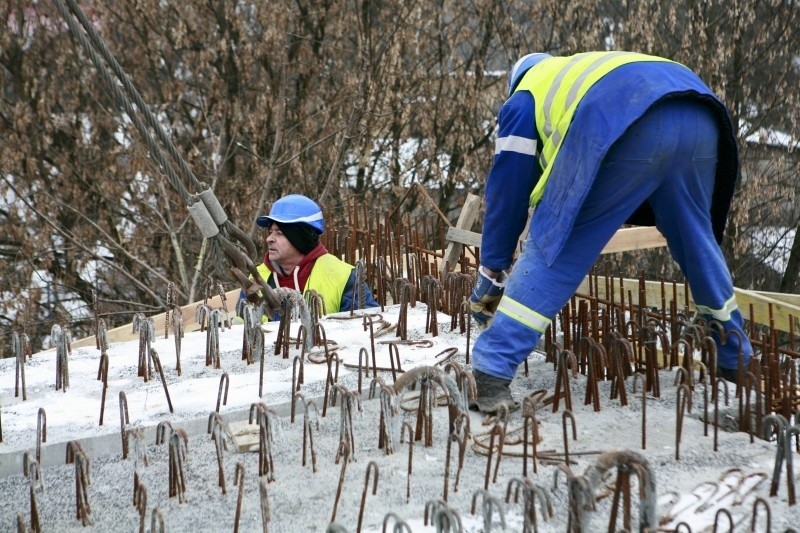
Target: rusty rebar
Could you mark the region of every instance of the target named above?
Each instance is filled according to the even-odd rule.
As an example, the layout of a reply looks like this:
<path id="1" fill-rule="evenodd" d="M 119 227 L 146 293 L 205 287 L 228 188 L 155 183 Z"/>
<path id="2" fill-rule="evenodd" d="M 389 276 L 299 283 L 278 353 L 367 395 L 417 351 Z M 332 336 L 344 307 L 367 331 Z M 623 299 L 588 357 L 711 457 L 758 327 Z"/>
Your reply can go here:
<path id="1" fill-rule="evenodd" d="M 686 384 L 691 394 L 692 389 L 689 384 L 691 377 L 691 373 L 687 369 L 682 366 L 678 366 L 676 369 L 676 373 L 674 381 L 674 386 L 677 387 L 681 384 Z M 690 393 L 687 399 L 687 411 L 691 412 L 692 407 L 693 403 L 693 398 Z"/>
<path id="2" fill-rule="evenodd" d="M 234 486 L 238 486 L 237 501 L 234 522 L 234 533 L 238 533 L 239 529 L 239 520 L 240 522 L 242 504 L 244 491 L 244 484 L 245 472 L 243 462 L 237 462 L 235 468 L 233 482 Z M 225 493 L 223 487 L 223 494 Z M 223 481 L 223 485 L 224 487 L 224 479 Z"/>
<path id="3" fill-rule="evenodd" d="M 219 413 L 221 405 L 227 405 L 227 400 L 230 380 L 227 372 L 225 372 L 221 375 L 218 390 L 218 395 L 216 405 L 215 412 Z M 223 396 L 223 387 L 224 389 L 224 399 Z"/>
<path id="4" fill-rule="evenodd" d="M 506 524 L 505 513 L 501 502 L 490 494 L 486 489 L 477 489 L 473 494 L 471 502 L 471 514 L 475 515 L 477 510 L 476 505 L 478 496 L 482 496 L 481 505 L 481 510 L 484 522 L 483 531 L 487 533 L 491 532 L 493 512 L 496 509 L 500 517 L 502 526 L 505 530 Z"/>
<path id="5" fill-rule="evenodd" d="M 386 455 L 390 455 L 394 453 L 394 445 L 391 431 L 390 429 L 393 425 L 392 420 L 398 415 L 397 402 L 397 398 L 392 388 L 381 384 L 381 389 L 379 398 L 380 408 L 379 435 L 378 449 L 384 449 Z"/>
<path id="6" fill-rule="evenodd" d="M 429 333 L 434 337 L 438 336 L 438 301 L 440 297 L 441 284 L 438 279 L 431 276 L 424 276 L 421 280 L 421 291 L 424 295 L 427 307 L 425 333 Z"/>
<path id="7" fill-rule="evenodd" d="M 158 423 L 156 429 L 155 444 L 160 445 L 166 443 L 171 435 L 173 431 L 172 425 L 170 421 L 162 421 Z M 167 435 L 167 429 L 170 432 Z"/>
<path id="8" fill-rule="evenodd" d="M 174 340 L 176 360 L 176 372 L 178 376 L 182 376 L 181 359 L 182 340 L 184 336 L 184 330 L 183 313 L 180 307 L 175 307 L 172 312 L 172 317 L 174 336 Z M 163 515 L 162 517 L 162 525 L 163 523 Z"/>
<path id="9" fill-rule="evenodd" d="M 327 342 L 325 346 L 326 354 L 327 372 L 323 405 L 322 416 L 326 418 L 331 386 L 332 387 L 338 380 L 339 367 L 341 362 L 338 356 L 339 355 L 334 352 L 327 353 Z M 335 373 L 333 369 L 333 363 L 334 359 L 336 362 Z"/>
<path id="10" fill-rule="evenodd" d="M 259 427 L 258 469 L 258 476 L 267 476 L 267 480 L 271 482 L 275 480 L 275 467 L 272 454 L 273 416 L 277 417 L 277 413 L 262 403 L 255 404 L 258 412 L 257 423 Z"/>
<path id="11" fill-rule="evenodd" d="M 70 334 L 68 329 L 55 324 L 51 329 L 51 334 L 52 342 L 55 346 L 56 350 L 56 379 L 55 390 L 63 390 L 64 393 L 69 386 L 69 378 L 68 363 L 70 351 Z"/>
<path id="12" fill-rule="evenodd" d="M 263 385 L 264 369 L 266 356 L 264 342 L 264 335 L 263 330 L 259 327 L 255 327 L 252 332 L 253 336 L 253 346 L 252 357 L 259 360 L 259 398 L 263 397 Z"/>
<path id="13" fill-rule="evenodd" d="M 37 426 L 36 449 L 36 461 L 41 464 L 41 444 L 47 441 L 47 434 L 46 413 L 44 408 L 40 407 L 37 412 Z"/>
<path id="14" fill-rule="evenodd" d="M 562 396 L 565 398 L 565 409 L 572 410 L 572 404 L 569 379 L 569 370 L 571 366 L 574 374 L 577 369 L 577 361 L 573 353 L 567 350 L 561 350 L 556 359 L 556 380 L 554 396 L 553 409 L 554 413 L 558 411 L 559 401 Z"/>
<path id="15" fill-rule="evenodd" d="M 684 414 L 687 410 L 687 397 L 691 395 L 691 394 L 688 384 L 682 384 L 677 387 L 676 396 L 676 407 L 677 413 L 676 417 L 675 458 L 676 461 L 680 459 L 680 446 L 682 430 L 683 426 Z"/>
<path id="16" fill-rule="evenodd" d="M 725 405 L 729 405 L 728 395 L 729 397 L 728 382 L 721 378 L 718 378 L 715 389 L 714 400 L 714 443 L 713 450 L 718 452 L 718 440 L 719 418 L 719 394 L 720 384 L 723 384 Z"/>
<path id="17" fill-rule="evenodd" d="M 39 533 L 41 528 L 38 505 L 38 501 L 36 497 L 36 490 L 39 489 L 43 493 L 45 488 L 39 461 L 33 460 L 29 460 L 24 469 L 24 474 L 28 479 L 30 502 L 30 511 L 31 531 Z"/>
<path id="18" fill-rule="evenodd" d="M 349 461 L 350 450 L 349 445 L 346 441 L 341 441 L 337 451 L 337 455 L 340 455 L 344 458 L 340 472 L 332 513 L 330 522 L 334 522 L 336 517 L 337 509 L 342 490 L 346 472 L 347 465 Z"/>
<path id="19" fill-rule="evenodd" d="M 426 503 L 424 513 L 424 524 L 428 525 L 429 518 L 432 526 L 434 526 L 437 533 L 451 532 L 451 531 L 459 533 L 463 532 L 463 525 L 459 514 L 445 502 L 441 500 L 431 500 Z"/>
<path id="20" fill-rule="evenodd" d="M 271 520 L 271 511 L 269 501 L 267 484 L 265 480 L 261 479 L 259 483 L 260 506 L 262 519 L 262 533 L 268 533 L 268 525 Z"/>
<path id="21" fill-rule="evenodd" d="M 379 471 L 377 463 L 370 461 L 367 466 L 365 476 L 365 480 L 360 503 L 357 527 L 357 533 L 361 532 L 364 511 L 366 499 L 370 478 L 372 473 L 373 486 L 372 487 L 372 495 L 376 495 L 377 487 L 379 479 Z"/>
<path id="22" fill-rule="evenodd" d="M 218 485 L 221 489 L 223 495 L 227 493 L 226 488 L 223 461 L 223 448 L 227 449 L 227 443 L 224 435 L 225 431 L 224 426 L 224 422 L 218 412 L 213 412 L 210 417 L 211 429 L 211 438 L 214 442 L 218 467 Z"/>
<path id="23" fill-rule="evenodd" d="M 645 346 L 646 360 L 647 390 L 651 392 L 654 398 L 660 398 L 660 381 L 659 366 L 657 354 L 657 341 L 660 340 L 662 353 L 665 361 L 664 367 L 669 365 L 665 355 L 670 352 L 670 348 L 665 331 L 647 327 L 642 330 L 643 336 L 643 342 Z"/>
<path id="24" fill-rule="evenodd" d="M 373 378 L 377 377 L 377 371 L 376 356 L 375 343 L 374 320 L 374 316 L 368 315 L 364 315 L 362 320 L 363 324 L 364 332 L 369 328 L 370 336 L 369 334 L 370 342 L 370 353 L 372 361 L 373 371 Z"/>
<path id="25" fill-rule="evenodd" d="M 165 375 L 164 374 L 160 359 L 155 349 L 151 347 L 150 352 L 150 359 L 152 362 L 154 368 L 158 373 L 160 377 L 167 401 L 170 412 L 174 414 L 174 410 L 169 393 Z"/>
<path id="26" fill-rule="evenodd" d="M 461 313 L 467 317 L 466 322 L 465 356 L 465 364 L 469 365 L 470 361 L 471 329 L 472 323 L 470 311 L 470 306 L 469 302 L 466 297 L 462 303 L 461 309 Z"/>
<path id="27" fill-rule="evenodd" d="M 391 521 L 394 521 L 393 528 L 391 529 L 391 533 L 413 533 L 413 531 L 407 522 L 403 521 L 396 513 L 390 512 L 384 516 L 381 532 L 384 533 L 390 533 L 388 528 Z"/>
<path id="28" fill-rule="evenodd" d="M 617 516 L 621 498 L 623 501 L 623 528 L 627 531 L 631 531 L 631 505 L 630 482 L 630 472 L 623 469 L 618 469 L 611 507 L 611 513 L 609 519 L 608 531 L 612 533 L 616 532 Z"/>
<path id="29" fill-rule="evenodd" d="M 751 444 L 754 442 L 754 434 L 761 433 L 762 423 L 762 395 L 759 386 L 760 380 L 751 372 L 746 372 L 744 380 L 744 386 L 745 408 L 743 421 L 746 421 Z M 751 395 L 755 395 L 755 415 L 751 411 Z"/>
<path id="30" fill-rule="evenodd" d="M 215 369 L 220 369 L 221 365 L 219 347 L 220 317 L 223 312 L 219 309 L 214 309 L 209 312 L 207 333 L 206 338 L 206 357 L 205 362 L 206 366 L 210 366 Z"/>
<path id="31" fill-rule="evenodd" d="M 128 455 L 128 449 L 127 440 L 125 434 L 126 427 L 129 422 L 129 414 L 126 393 L 120 390 L 119 395 L 120 425 L 120 432 L 122 443 L 122 458 L 126 459 Z"/>
<path id="32" fill-rule="evenodd" d="M 760 530 L 770 532 L 771 530 L 771 509 L 767 500 L 757 496 L 754 501 L 753 506 L 750 524 L 750 531 L 753 532 L 757 530 L 756 525 L 756 520 L 757 522 L 759 508 L 763 508 L 766 518 L 766 527 Z"/>
<path id="33" fill-rule="evenodd" d="M 388 343 L 389 357 L 392 379 L 394 383 L 397 379 L 397 372 L 402 372 L 399 350 L 397 343 Z M 396 369 L 395 366 L 395 361 L 396 363 Z"/>
<path id="34" fill-rule="evenodd" d="M 145 520 L 147 509 L 147 491 L 145 486 L 140 484 L 134 494 L 134 506 L 139 514 L 139 533 L 145 533 Z"/>
<path id="35" fill-rule="evenodd" d="M 409 422 L 403 422 L 400 433 L 400 443 L 403 443 L 404 429 L 408 435 L 408 448 L 407 479 L 406 502 L 407 504 L 410 500 L 411 482 L 413 462 L 413 453 L 414 431 Z"/>
<path id="36" fill-rule="evenodd" d="M 562 424 L 563 436 L 564 450 L 565 462 L 568 466 L 570 462 L 568 441 L 567 422 L 568 417 L 571 422 L 573 440 L 577 440 L 577 436 L 576 423 L 575 418 L 573 414 L 570 410 L 565 410 L 562 415 Z"/>
<path id="37" fill-rule="evenodd" d="M 155 332 L 154 321 L 145 317 L 142 313 L 138 313 L 134 315 L 132 323 L 132 329 L 134 333 L 139 332 L 139 358 L 137 374 L 138 377 L 143 377 L 145 382 L 149 381 L 151 372 L 150 361 L 148 358 L 149 352 L 155 339 Z"/>
<path id="38" fill-rule="evenodd" d="M 336 384 L 333 388 L 334 392 L 338 391 L 341 395 L 340 416 L 340 441 L 346 441 L 349 446 L 350 455 L 349 453 L 350 460 L 355 460 L 355 456 L 354 452 L 355 446 L 352 419 L 353 406 L 356 405 L 359 412 L 363 411 L 362 410 L 361 396 L 354 394 L 342 385 Z M 337 465 L 341 456 L 337 453 L 335 462 Z M 335 403 L 335 396 L 332 396 L 331 404 Z"/>
<path id="39" fill-rule="evenodd" d="M 636 394 L 636 387 L 637 381 L 643 381 L 642 388 L 642 420 L 641 431 L 642 437 L 641 441 L 643 450 L 646 449 L 646 422 L 647 390 L 647 374 L 639 373 L 638 372 L 634 374 L 632 382 L 632 390 L 633 394 Z"/>
<path id="40" fill-rule="evenodd" d="M 108 376 L 109 358 L 107 353 L 102 353 L 100 359 L 100 365 L 99 374 L 102 381 L 101 402 L 100 410 L 99 425 L 102 426 L 104 419 L 105 404 L 108 386 Z"/>
<path id="41" fill-rule="evenodd" d="M 22 395 L 23 402 L 27 400 L 27 395 L 25 383 L 25 352 L 23 349 L 19 334 L 17 332 L 13 332 L 11 341 L 12 351 L 16 364 L 15 369 L 15 397 L 19 397 L 20 389 L 20 383 L 21 381 Z"/>
<path id="42" fill-rule="evenodd" d="M 613 342 L 612 346 L 617 349 L 612 349 L 610 358 L 612 363 L 613 373 L 611 388 L 611 399 L 615 399 L 618 394 L 621 406 L 627 406 L 627 394 L 625 386 L 625 381 L 627 376 L 631 371 L 629 362 L 632 358 L 633 352 L 630 341 L 622 337 L 616 337 Z"/>
<path id="43" fill-rule="evenodd" d="M 164 514 L 158 506 L 153 508 L 151 515 L 150 533 L 165 533 L 166 529 Z"/>
<path id="44" fill-rule="evenodd" d="M 505 438 L 505 431 L 502 425 L 498 424 L 495 424 L 489 434 L 489 445 L 487 455 L 487 463 L 484 484 L 484 490 L 488 490 L 491 471 L 491 465 L 495 442 L 495 437 L 498 436 L 497 454 L 494 475 L 491 482 L 496 482 L 499 469 L 500 462 L 502 458 L 503 445 Z"/>
<path id="45" fill-rule="evenodd" d="M 76 519 L 81 521 L 83 526 L 87 526 L 92 524 L 91 515 L 91 507 L 89 501 L 88 487 L 91 483 L 90 472 L 91 471 L 89 458 L 78 441 L 68 441 L 66 451 L 66 464 L 75 464 L 76 512 Z"/>
<path id="46" fill-rule="evenodd" d="M 729 510 L 725 508 L 721 508 L 716 511 L 714 519 L 713 528 L 713 532 L 721 531 L 720 517 L 725 516 L 728 521 L 728 531 L 733 531 L 734 525 L 733 519 Z"/>
<path id="47" fill-rule="evenodd" d="M 656 482 L 654 474 L 648 462 L 642 454 L 628 450 L 603 452 L 586 471 L 585 476 L 589 482 L 589 486 L 596 485 L 606 472 L 615 467 L 618 472 L 635 473 L 639 480 L 639 526 L 642 531 L 655 528 L 658 522 L 658 515 L 656 511 Z"/>
<path id="48" fill-rule="evenodd" d="M 144 429 L 140 427 L 128 427 L 125 431 L 125 438 L 126 446 L 130 449 L 130 441 L 133 440 L 134 446 L 134 463 L 135 469 L 137 469 L 140 461 L 145 467 L 148 466 L 148 459 L 146 449 L 142 444 L 144 437 Z"/>
<path id="49" fill-rule="evenodd" d="M 789 506 L 793 506 L 796 502 L 793 466 L 791 439 L 792 435 L 796 432 L 800 432 L 800 427 L 796 426 L 789 426 L 788 422 L 785 417 L 779 414 L 772 414 L 765 417 L 763 421 L 763 430 L 764 438 L 767 439 L 774 433 L 776 434 L 776 454 L 772 480 L 770 488 L 770 497 L 777 496 L 781 472 L 784 463 L 786 464 L 787 476 L 787 487 Z"/>
<path id="50" fill-rule="evenodd" d="M 601 376 L 599 374 L 601 369 L 605 367 L 605 352 L 603 346 L 589 337 L 585 337 L 581 339 L 581 344 L 588 346 L 586 355 L 587 357 L 587 378 L 586 393 L 584 405 L 592 403 L 594 412 L 598 412 L 601 410 L 598 383 Z"/>
<path id="51" fill-rule="evenodd" d="M 512 488 L 514 491 L 514 502 L 518 504 L 520 489 L 523 493 L 523 533 L 538 532 L 537 514 L 535 508 L 537 498 L 545 521 L 553 517 L 554 511 L 549 493 L 544 487 L 535 484 L 527 477 L 521 478 L 513 478 L 509 480 L 506 490 L 505 503 L 510 503 Z"/>
<path id="52" fill-rule="evenodd" d="M 185 470 L 184 467 L 186 454 L 188 447 L 188 434 L 182 429 L 178 429 L 171 434 L 169 441 L 169 471 L 168 482 L 169 488 L 168 493 L 170 498 L 177 496 L 179 503 L 187 503 Z"/>
<path id="53" fill-rule="evenodd" d="M 699 367 L 700 369 L 698 379 L 703 386 L 703 424 L 704 436 L 708 436 L 708 420 L 709 418 L 708 413 L 709 399 L 708 380 L 710 375 L 704 363 L 700 361 L 695 361 L 692 368 Z"/>

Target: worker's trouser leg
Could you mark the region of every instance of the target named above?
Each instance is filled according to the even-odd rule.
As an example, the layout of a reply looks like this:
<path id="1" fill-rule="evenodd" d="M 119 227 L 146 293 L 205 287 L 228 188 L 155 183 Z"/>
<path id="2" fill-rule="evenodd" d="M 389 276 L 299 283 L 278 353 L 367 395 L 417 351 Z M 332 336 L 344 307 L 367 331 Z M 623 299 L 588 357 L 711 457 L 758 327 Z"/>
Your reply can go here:
<path id="1" fill-rule="evenodd" d="M 648 200 L 656 216 L 656 225 L 666 239 L 672 256 L 679 265 L 686 278 L 699 314 L 710 324 L 708 329 L 717 346 L 717 365 L 726 369 L 736 369 L 739 365 L 738 359 L 741 351 L 744 366 L 748 364 L 753 351 L 751 344 L 743 328 L 743 318 L 735 300 L 731 276 L 722 252 L 713 236 L 709 215 L 710 201 L 713 191 L 713 177 L 717 159 L 716 144 L 712 147 L 699 144 L 690 161 L 679 167 L 683 179 L 665 179 Z M 699 136 L 708 131 L 716 131 L 711 112 L 697 114 L 697 127 L 693 129 Z M 718 322 L 725 330 L 725 343 L 721 344 L 717 329 L 711 320 Z"/>
<path id="2" fill-rule="evenodd" d="M 531 353 L 548 324 L 574 293 L 610 238 L 639 205 L 657 192 L 656 210 L 660 228 L 671 246 L 677 248 L 676 261 L 685 269 L 687 260 L 701 263 L 684 270 L 690 282 L 699 284 L 703 304 L 713 309 L 721 309 L 734 293 L 722 255 L 712 236 L 709 211 L 715 173 L 718 132 L 709 113 L 696 104 L 675 101 L 660 104 L 630 128 L 608 153 L 584 202 L 570 237 L 553 264 L 548 267 L 537 244 L 537 237 L 554 221 L 540 220 L 534 215 L 524 251 L 515 265 L 504 295 L 491 326 L 479 336 L 473 350 L 474 368 L 499 378 L 512 379 L 519 364 Z"/>

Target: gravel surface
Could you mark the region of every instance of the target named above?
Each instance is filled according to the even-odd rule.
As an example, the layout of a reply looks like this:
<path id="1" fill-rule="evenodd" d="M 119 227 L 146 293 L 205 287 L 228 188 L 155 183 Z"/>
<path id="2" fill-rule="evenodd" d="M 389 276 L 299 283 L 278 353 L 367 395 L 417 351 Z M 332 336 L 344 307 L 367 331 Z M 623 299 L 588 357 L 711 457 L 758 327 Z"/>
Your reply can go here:
<path id="1" fill-rule="evenodd" d="M 463 468 L 458 470 L 458 444 L 453 442 L 447 489 L 445 483 L 448 425 L 448 410 L 442 406 L 434 408 L 432 446 L 414 442 L 410 498 L 406 501 L 409 444 L 395 441 L 393 455 L 378 447 L 380 402 L 366 398 L 370 380 L 364 380 L 362 410 L 352 413 L 354 449 L 349 462 L 335 460 L 342 429 L 341 405 L 327 408 L 327 416 L 311 417 L 316 467 L 301 464 L 303 445 L 302 408 L 291 424 L 287 392 L 276 389 L 261 398 L 273 411 L 272 474 L 259 478 L 259 453 L 238 451 L 236 443 L 228 437 L 222 455 L 225 490 L 218 482 L 217 448 L 206 430 L 217 392 L 202 391 L 210 407 L 171 415 L 163 409 L 152 416 L 135 415 L 130 427 L 141 428 L 141 441 L 132 440 L 128 458 L 123 460 L 116 405 L 109 401 L 106 428 L 98 428 L 94 407 L 89 421 L 70 429 L 49 430 L 42 452 L 41 484 L 33 483 L 42 531 L 134 531 L 140 528 L 140 513 L 134 505 L 134 478 L 144 487 L 143 528 L 150 531 L 153 514 L 163 516 L 166 531 L 225 531 L 235 529 L 240 493 L 239 531 L 325 531 L 333 519 L 347 531 L 379 531 L 389 512 L 406 522 L 412 531 L 434 531 L 424 524 L 426 505 L 441 506 L 440 499 L 460 518 L 466 531 L 484 531 L 482 509 L 498 504 L 490 519 L 494 530 L 522 531 L 524 500 L 504 502 L 509 481 L 523 475 L 520 447 L 508 444 L 485 494 L 487 458 L 468 442 Z M 728 510 L 738 531 L 749 530 L 755 502 L 765 502 L 771 512 L 772 531 L 790 530 L 800 515 L 796 506 L 789 506 L 786 469 L 781 474 L 777 496 L 770 496 L 776 445 L 743 433 L 720 430 L 718 451 L 714 452 L 714 427 L 703 425 L 703 385 L 697 385 L 692 398 L 692 411 L 684 418 L 678 454 L 676 450 L 676 392 L 671 371 L 661 371 L 661 398 L 646 397 L 646 449 L 642 449 L 642 395 L 632 391 L 632 379 L 627 380 L 627 405 L 611 398 L 610 382 L 599 383 L 600 412 L 585 404 L 585 376 L 569 378 L 576 437 L 574 441 L 563 398 L 556 413 L 549 404 L 538 409 L 540 458 L 534 474 L 532 461 L 528 466 L 528 478 L 551 500 L 553 515 L 548 517 L 537 501 L 538 531 L 566 531 L 570 514 L 563 451 L 566 426 L 570 459 L 569 474 L 579 480 L 613 452 L 633 453 L 655 475 L 655 507 L 661 527 L 670 531 L 683 521 L 695 531 L 710 530 L 719 509 Z M 31 528 L 31 481 L 21 473 L 23 451 L 34 457 L 35 430 L 13 425 L 23 408 L 20 400 L 9 401 L 9 365 L 2 368 L 3 424 L 7 424 L 0 456 L 5 472 L 0 480 L 0 531 L 14 531 L 19 520 Z M 169 419 L 174 429 L 185 429 L 189 436 L 185 464 L 185 503 L 169 495 L 169 444 L 156 444 L 155 424 Z M 76 517 L 76 464 L 64 464 L 68 440 L 79 440 L 90 462 L 88 497 L 91 524 L 84 527 Z M 554 369 L 538 352 L 529 359 L 529 377 L 521 372 L 511 387 L 517 399 L 540 389 L 552 395 L 556 381 Z M 593 488 L 598 500 L 593 511 L 584 512 L 587 531 L 609 531 L 616 470 Z M 225 424 L 257 430 L 257 424 L 247 424 L 252 399 L 236 402 L 233 397 L 220 411 Z M 177 391 L 180 382 L 187 391 L 192 379 L 219 379 L 219 371 L 190 366 L 188 354 L 184 377 L 170 376 L 170 391 Z M 301 389 L 322 414 L 323 380 L 309 380 Z M 639 529 L 640 497 L 638 477 L 632 474 L 631 529 Z M 254 371 L 236 359 L 240 353 L 233 349 L 222 352 L 228 374 Z M 473 439 L 485 442 L 489 428 L 478 413 L 469 413 Z M 269 355 L 267 368 L 291 380 L 291 361 Z M 408 422 L 416 430 L 416 412 L 400 408 L 392 427 Z M 339 380 L 349 391 L 357 391 L 357 375 L 343 369 Z M 522 427 L 522 410 L 512 412 L 506 425 L 508 434 Z M 270 519 L 264 525 L 260 489 L 265 485 Z M 731 427 L 736 399 L 720 416 Z M 765 532 L 766 516 L 762 510 L 757 520 L 757 530 Z M 623 530 L 625 513 L 620 509 L 615 530 Z M 244 483 L 237 483 L 234 474 L 241 463 Z M 452 359 L 466 367 L 463 349 Z M 347 350 L 359 351 L 356 343 L 346 338 Z M 386 383 L 393 383 L 390 372 L 380 372 Z M 477 499 L 477 515 L 471 514 L 473 496 Z M 343 474 L 343 482 L 337 504 L 337 487 Z M 70 390 L 61 401 L 71 401 Z M 364 335 L 361 325 L 351 327 Z M 366 480 L 369 471 L 378 474 Z"/>

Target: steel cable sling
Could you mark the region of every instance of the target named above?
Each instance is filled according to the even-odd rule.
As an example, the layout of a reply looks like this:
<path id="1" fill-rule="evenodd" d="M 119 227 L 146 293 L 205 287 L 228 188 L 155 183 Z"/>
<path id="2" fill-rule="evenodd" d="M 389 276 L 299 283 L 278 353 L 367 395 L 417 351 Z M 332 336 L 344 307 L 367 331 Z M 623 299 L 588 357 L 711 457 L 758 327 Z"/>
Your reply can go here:
<path id="1" fill-rule="evenodd" d="M 52 0 L 68 26 L 70 31 L 90 57 L 99 74 L 117 101 L 124 109 L 144 141 L 150 154 L 165 173 L 169 181 L 187 206 L 188 211 L 203 235 L 208 240 L 218 268 L 221 254 L 225 255 L 233 265 L 230 270 L 242 286 L 249 300 L 256 302 L 264 300 L 270 314 L 280 310 L 279 300 L 259 273 L 250 257 L 258 253 L 251 238 L 229 220 L 222 206 L 211 188 L 199 181 L 183 159 L 152 113 L 127 75 L 108 49 L 100 36 L 74 0 Z M 196 191 L 194 195 L 189 192 L 173 166 L 164 154 L 163 146 L 184 177 Z M 228 238 L 229 234 L 242 244 L 251 256 L 246 254 Z M 119 83 L 115 82 L 108 70 L 107 66 L 111 67 Z M 142 122 L 136 108 L 143 114 L 147 125 Z M 155 133 L 162 146 L 156 142 L 150 130 Z M 76 17 L 84 31 L 76 24 Z M 243 273 L 250 273 L 251 279 Z M 120 88 L 120 83 L 127 94 Z"/>

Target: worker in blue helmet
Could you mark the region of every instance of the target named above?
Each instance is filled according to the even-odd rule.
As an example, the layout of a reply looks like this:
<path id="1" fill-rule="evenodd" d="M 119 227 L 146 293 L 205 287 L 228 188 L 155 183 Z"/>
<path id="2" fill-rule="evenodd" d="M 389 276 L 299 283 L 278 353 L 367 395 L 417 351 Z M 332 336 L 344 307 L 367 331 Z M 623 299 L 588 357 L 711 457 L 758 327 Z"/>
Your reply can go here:
<path id="1" fill-rule="evenodd" d="M 743 318 L 735 299 L 731 276 L 720 248 L 738 170 L 738 154 L 730 118 L 724 105 L 697 75 L 681 64 L 663 58 L 628 52 L 590 52 L 562 58 L 540 53 L 523 56 L 509 72 L 508 97 L 498 114 L 499 128 L 492 168 L 487 178 L 480 261 L 475 288 L 470 298 L 473 317 L 484 329 L 473 348 L 477 399 L 472 406 L 484 412 L 495 412 L 501 404 L 516 407 L 509 386 L 519 366 L 532 352 L 544 331 L 574 293 L 613 234 L 623 224 L 655 225 L 666 238 L 671 254 L 688 280 L 699 316 L 722 324 L 727 342 L 721 343 L 715 328 L 709 329 L 717 342 L 717 375 L 735 383 L 739 374 L 739 352 L 746 367 L 754 350 L 743 329 Z M 534 210 L 521 254 L 510 274 L 506 275 L 532 206 Z"/>
<path id="2" fill-rule="evenodd" d="M 319 239 L 325 228 L 323 213 L 319 205 L 308 197 L 297 194 L 290 194 L 279 199 L 273 204 L 268 215 L 257 217 L 257 224 L 267 230 L 265 242 L 267 248 L 263 263 L 256 267 L 263 279 L 273 288 L 286 287 L 304 293 L 312 289 L 321 296 L 326 314 L 378 306 L 368 286 L 362 285 L 362 300 L 359 304 L 359 293 L 356 289 L 355 267 L 330 254 Z"/>

